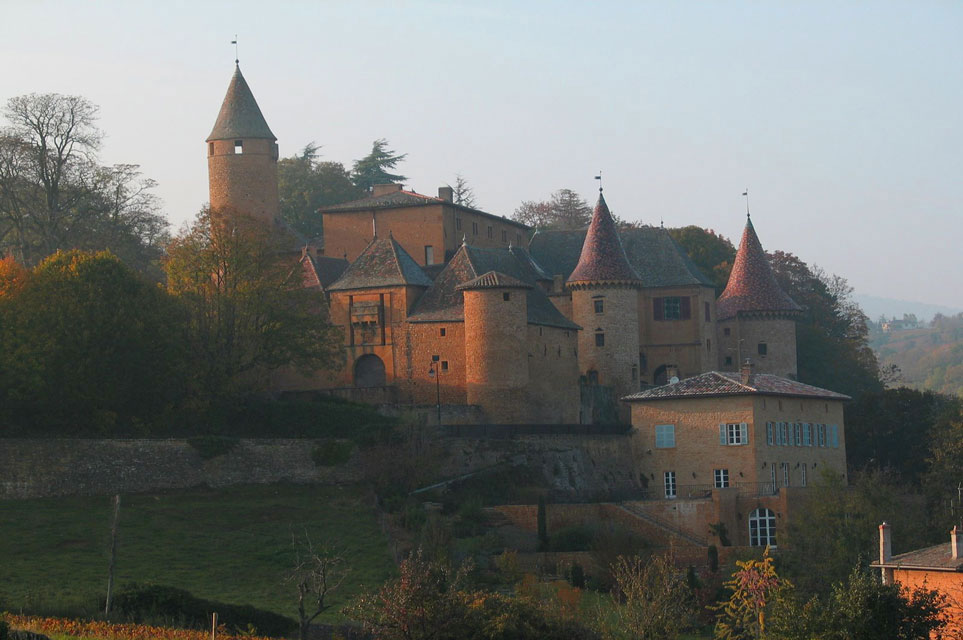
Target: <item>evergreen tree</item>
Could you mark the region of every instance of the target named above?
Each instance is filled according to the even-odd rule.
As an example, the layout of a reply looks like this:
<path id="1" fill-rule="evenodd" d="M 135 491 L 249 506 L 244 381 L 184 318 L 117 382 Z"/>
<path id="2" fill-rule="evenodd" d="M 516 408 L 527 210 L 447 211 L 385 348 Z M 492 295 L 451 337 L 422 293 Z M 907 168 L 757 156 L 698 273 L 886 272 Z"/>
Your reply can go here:
<path id="1" fill-rule="evenodd" d="M 388 148 L 388 141 L 382 138 L 374 141 L 369 155 L 354 162 L 351 173 L 351 179 L 357 188 L 367 192 L 371 190 L 374 185 L 401 182 L 407 179 L 405 175 L 390 173 L 401 162 L 406 158 L 407 154 L 398 154 Z"/>
<path id="2" fill-rule="evenodd" d="M 278 182 L 281 218 L 308 239 L 322 236 L 322 219 L 318 208 L 344 202 L 363 197 L 364 191 L 355 186 L 348 171 L 338 162 L 318 161 L 319 146 L 309 142 L 297 155 L 281 159 L 278 163 Z"/>

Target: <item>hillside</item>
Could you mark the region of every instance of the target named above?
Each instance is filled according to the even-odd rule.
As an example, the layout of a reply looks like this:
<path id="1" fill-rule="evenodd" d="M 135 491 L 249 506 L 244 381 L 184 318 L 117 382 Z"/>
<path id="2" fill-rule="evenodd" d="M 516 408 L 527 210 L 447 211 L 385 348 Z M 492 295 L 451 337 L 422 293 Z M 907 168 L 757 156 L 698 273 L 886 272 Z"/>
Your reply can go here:
<path id="1" fill-rule="evenodd" d="M 876 352 L 882 366 L 896 365 L 901 371 L 901 384 L 923 390 L 929 390 L 963 397 L 963 313 L 952 316 L 937 315 L 928 325 L 921 328 L 901 330 L 883 333 L 879 325 L 873 325 L 870 335 L 870 345 Z"/>

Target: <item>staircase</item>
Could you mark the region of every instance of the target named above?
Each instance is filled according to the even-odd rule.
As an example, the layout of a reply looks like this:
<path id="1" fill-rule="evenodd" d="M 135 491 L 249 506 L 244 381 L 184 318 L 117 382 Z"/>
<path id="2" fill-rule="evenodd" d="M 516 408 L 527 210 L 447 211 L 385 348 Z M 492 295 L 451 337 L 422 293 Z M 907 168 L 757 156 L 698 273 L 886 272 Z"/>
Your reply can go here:
<path id="1" fill-rule="evenodd" d="M 674 537 L 679 538 L 693 545 L 701 547 L 707 547 L 708 543 L 707 539 L 699 537 L 693 534 L 683 530 L 647 512 L 643 509 L 635 505 L 624 503 L 616 503 L 614 506 Z"/>

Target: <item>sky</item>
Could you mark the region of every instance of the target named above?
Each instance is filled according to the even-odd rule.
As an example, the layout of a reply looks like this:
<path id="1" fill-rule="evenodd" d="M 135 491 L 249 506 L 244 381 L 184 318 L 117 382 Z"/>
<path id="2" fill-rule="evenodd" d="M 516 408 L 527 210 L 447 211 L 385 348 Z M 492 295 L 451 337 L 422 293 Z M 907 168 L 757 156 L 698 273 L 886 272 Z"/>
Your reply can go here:
<path id="1" fill-rule="evenodd" d="M 29 92 L 81 94 L 101 107 L 99 125 L 107 134 L 99 158 L 104 163 L 134 163 L 153 180 L 175 232 L 208 201 L 205 144 L 234 69 L 234 34 L 238 34 L 240 66 L 286 157 L 314 141 L 325 159 L 350 165 L 382 137 L 408 158 L 398 168 L 410 189 L 430 195 L 462 174 L 473 188 L 481 208 L 507 217 L 524 200 L 546 200 L 555 189 L 570 188 L 594 203 L 601 169 L 608 206 L 622 218 L 675 227 L 693 224 L 719 231 L 737 245 L 745 222 L 745 189 L 749 189 L 753 224 L 767 250 L 783 250 L 848 280 L 857 293 L 963 307 L 963 3 L 954 1 L 544 2 L 348 2 L 194 2 L 0 0 L 0 102 Z"/>

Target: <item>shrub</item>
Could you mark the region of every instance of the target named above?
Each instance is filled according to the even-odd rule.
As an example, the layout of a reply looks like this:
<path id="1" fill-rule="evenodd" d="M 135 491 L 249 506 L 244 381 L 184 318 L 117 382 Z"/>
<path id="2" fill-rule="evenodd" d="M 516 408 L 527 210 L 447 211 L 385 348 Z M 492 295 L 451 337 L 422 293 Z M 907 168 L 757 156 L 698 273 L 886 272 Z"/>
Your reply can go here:
<path id="1" fill-rule="evenodd" d="M 556 552 L 587 551 L 591 548 L 593 540 L 595 536 L 595 532 L 587 527 L 575 525 L 562 528 L 556 531 L 549 540 L 548 546 L 548 550 Z"/>
<path id="2" fill-rule="evenodd" d="M 339 466 L 347 463 L 350 459 L 354 446 L 350 441 L 338 440 L 327 440 L 316 445 L 312 450 L 311 457 L 315 464 L 322 467 Z"/>
<path id="3" fill-rule="evenodd" d="M 113 597 L 113 610 L 128 620 L 140 623 L 161 621 L 168 622 L 175 621 L 188 627 L 205 628 L 210 624 L 210 612 L 217 611 L 219 622 L 231 629 L 247 631 L 252 627 L 261 635 L 282 636 L 296 628 L 295 620 L 248 605 L 234 605 L 197 598 L 185 590 L 161 585 L 143 585 L 132 583 L 124 586 Z"/>
<path id="4" fill-rule="evenodd" d="M 578 563 L 573 563 L 570 570 L 570 582 L 572 586 L 581 589 L 585 588 L 585 575 L 583 567 Z"/>
<path id="5" fill-rule="evenodd" d="M 208 460 L 228 453 L 240 443 L 238 438 L 224 436 L 204 435 L 187 439 L 188 444 L 197 451 L 202 460 Z"/>
<path id="6" fill-rule="evenodd" d="M 9 634 L 9 626 L 5 620 L 0 619 L 0 640 L 8 640 Z"/>

